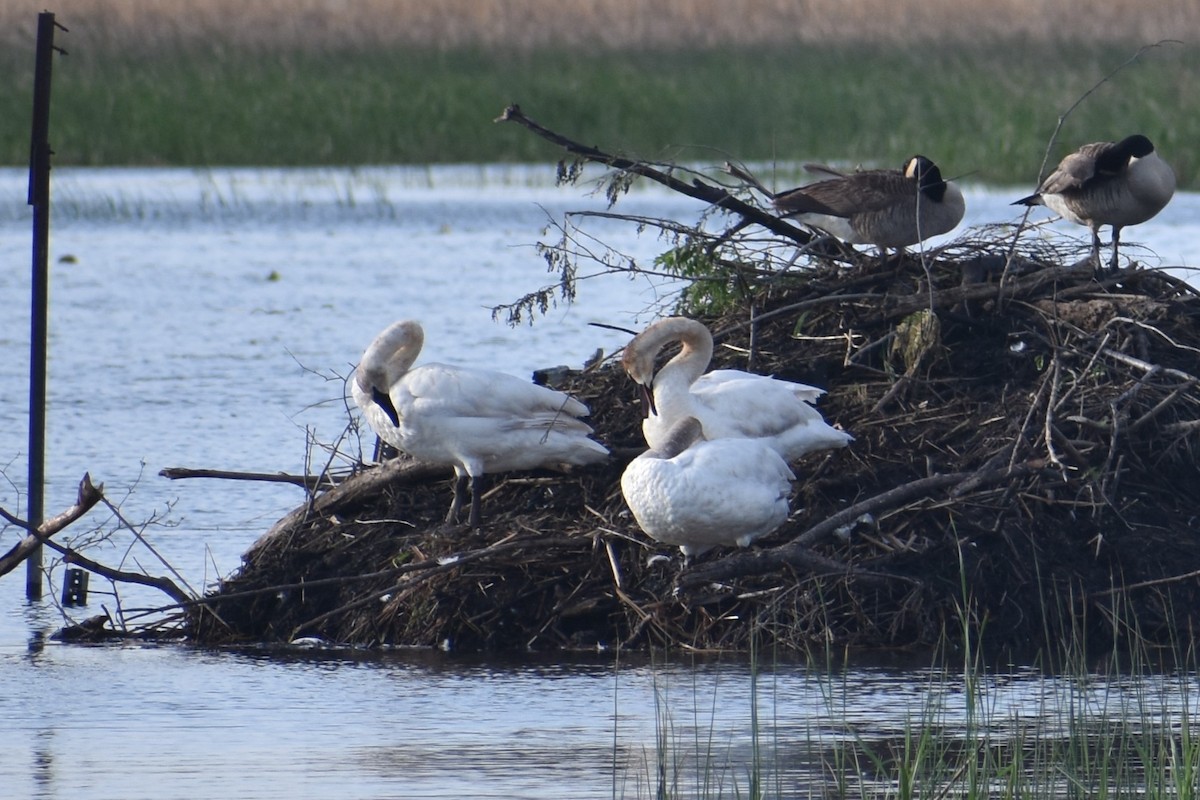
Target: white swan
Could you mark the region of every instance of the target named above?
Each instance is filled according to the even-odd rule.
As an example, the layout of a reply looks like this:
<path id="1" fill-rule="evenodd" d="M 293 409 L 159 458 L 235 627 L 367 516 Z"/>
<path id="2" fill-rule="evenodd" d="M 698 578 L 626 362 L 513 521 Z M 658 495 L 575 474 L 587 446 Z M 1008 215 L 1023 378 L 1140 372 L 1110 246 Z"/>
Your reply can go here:
<path id="1" fill-rule="evenodd" d="M 643 403 L 648 413 L 643 422 L 643 435 L 651 448 L 662 448 L 672 424 L 688 416 L 699 419 L 705 440 L 736 438 L 761 439 L 789 462 L 813 451 L 847 446 L 853 437 L 828 425 L 812 404 L 825 392 L 815 387 L 737 370 L 718 370 L 702 375 L 713 355 L 712 335 L 702 323 L 683 317 L 670 317 L 657 321 L 632 339 L 624 350 L 622 365 L 631 378 L 643 388 Z M 655 373 L 655 358 L 662 348 L 673 341 L 681 343 L 682 350 Z"/>
<path id="2" fill-rule="evenodd" d="M 721 439 L 710 441 L 700 439 L 701 423 L 693 416 L 677 421 L 661 446 L 647 451 L 631 461 L 621 477 L 622 494 L 642 530 L 657 541 L 679 546 L 686 559 L 720 545 L 748 546 L 751 541 L 778 528 L 789 516 L 788 498 L 794 475 L 779 455 L 763 441 L 754 439 Z"/>
<path id="3" fill-rule="evenodd" d="M 422 326 L 413 321 L 401 321 L 388 326 L 366 349 L 351 381 L 352 395 L 370 426 L 382 440 L 417 459 L 453 466 L 456 476 L 454 498 L 446 520 L 453 523 L 458 516 L 469 479 L 471 486 L 470 526 L 478 527 L 480 519 L 480 476 L 487 473 L 593 464 L 607 459 L 608 450 L 588 436 L 593 430 L 579 418 L 588 415 L 588 407 L 568 395 L 500 372 L 430 363 L 411 368 L 424 343 Z"/>
<path id="4" fill-rule="evenodd" d="M 1015 201 L 1014 205 L 1045 205 L 1071 222 L 1091 228 L 1093 239 L 1092 258 L 1095 269 L 1100 272 L 1100 247 L 1099 229 L 1106 224 L 1112 227 L 1113 250 L 1108 269 L 1117 270 L 1120 231 L 1123 227 L 1143 223 L 1161 211 L 1173 196 L 1176 180 L 1172 168 L 1160 158 L 1150 140 L 1142 134 L 1134 134 L 1118 142 L 1098 142 L 1084 145 L 1064 158 L 1033 195 Z"/>

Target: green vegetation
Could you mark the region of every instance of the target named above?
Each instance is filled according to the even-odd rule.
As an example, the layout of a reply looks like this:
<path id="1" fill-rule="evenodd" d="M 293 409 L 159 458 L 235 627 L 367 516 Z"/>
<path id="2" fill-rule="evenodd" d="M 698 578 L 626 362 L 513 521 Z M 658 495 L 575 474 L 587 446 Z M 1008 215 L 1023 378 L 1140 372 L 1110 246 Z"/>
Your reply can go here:
<path id="1" fill-rule="evenodd" d="M 515 126 L 492 123 L 506 105 L 517 101 L 531 117 L 574 138 L 644 158 L 687 162 L 827 160 L 895 165 L 916 151 L 932 157 L 950 175 L 992 182 L 1027 184 L 1035 179 L 1060 114 L 1137 51 L 1136 47 L 994 42 L 983 45 L 836 45 L 775 48 L 566 52 L 465 49 L 438 51 L 382 46 L 287 51 L 198 45 L 141 51 L 73 46 L 55 62 L 52 131 L 57 165 L 346 165 L 404 163 L 548 161 L 560 157 L 556 149 Z M 1195 185 L 1200 169 L 1200 51 L 1180 45 L 1165 45 L 1148 51 L 1101 86 L 1068 117 L 1052 160 L 1081 143 L 1141 131 L 1150 136 L 1176 168 L 1182 186 Z M 12 48 L 0 55 L 5 73 L 19 77 L 0 86 L 2 107 L 25 111 L 0 115 L 0 164 L 27 163 L 32 51 Z"/>
<path id="2" fill-rule="evenodd" d="M 977 655 L 986 632 L 965 584 L 961 627 L 949 632 L 933 666 L 908 675 L 895 689 L 905 709 L 889 708 L 875 725 L 860 718 L 862 683 L 828 653 L 811 658 L 807 672 L 789 668 L 782 674 L 751 657 L 749 703 L 737 742 L 722 739 L 732 734 L 716 721 L 717 696 L 688 700 L 686 685 L 675 692 L 666 680 L 655 680 L 656 743 L 636 788 L 613 796 L 644 798 L 727 798 L 824 797 L 839 800 L 912 800 L 955 797 L 965 800 L 1113 800 L 1140 797 L 1150 800 L 1194 800 L 1200 793 L 1200 738 L 1193 727 L 1196 702 L 1196 653 L 1185 643 L 1167 654 L 1144 646 L 1132 618 L 1113 618 L 1110 623 L 1128 633 L 1120 647 L 1103 655 L 1090 654 L 1084 631 L 1046 631 L 1045 672 L 1026 667 L 996 669 Z M 794 708 L 797 696 L 817 696 L 806 719 L 787 718 L 778 706 L 781 689 Z M 889 703 L 884 679 L 873 690 L 878 702 Z M 926 684 L 919 700 L 904 687 L 921 680 Z"/>

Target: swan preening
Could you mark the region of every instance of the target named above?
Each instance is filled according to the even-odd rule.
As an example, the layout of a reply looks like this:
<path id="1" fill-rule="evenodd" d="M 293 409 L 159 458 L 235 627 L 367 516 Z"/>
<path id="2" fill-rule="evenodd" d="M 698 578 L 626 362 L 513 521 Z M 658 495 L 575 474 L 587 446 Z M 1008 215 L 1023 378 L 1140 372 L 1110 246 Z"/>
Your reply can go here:
<path id="1" fill-rule="evenodd" d="M 908 159 L 901 170 L 869 170 L 844 174 L 822 166 L 815 169 L 835 177 L 773 195 L 773 205 L 785 216 L 824 231 L 849 243 L 876 245 L 886 252 L 890 248 L 901 249 L 954 229 L 964 217 L 965 203 L 961 190 L 953 183 L 945 180 L 934 162 L 920 154 Z"/>
<path id="2" fill-rule="evenodd" d="M 625 348 L 622 365 L 631 378 L 642 387 L 646 414 L 642 431 L 649 446 L 657 450 L 665 445 L 672 426 L 685 417 L 695 417 L 701 425 L 704 439 L 748 438 L 761 440 L 790 462 L 812 451 L 842 447 L 853 441 L 850 435 L 827 424 L 813 404 L 825 392 L 811 386 L 735 370 L 717 370 L 704 374 L 713 354 L 713 336 L 702 323 L 683 317 L 668 317 L 654 323 L 631 340 Z M 655 369 L 656 356 L 667 344 L 679 341 L 682 350 L 659 369 Z"/>
<path id="3" fill-rule="evenodd" d="M 1064 158 L 1033 194 L 1016 201 L 1014 205 L 1044 205 L 1074 223 L 1088 227 L 1092 233 L 1092 260 L 1096 270 L 1100 268 L 1100 247 L 1099 229 L 1105 224 L 1112 227 L 1112 254 L 1109 265 L 1110 270 L 1116 270 L 1121 228 L 1146 222 L 1164 208 L 1174 194 L 1175 176 L 1170 166 L 1158 156 L 1151 141 L 1142 134 L 1134 134 L 1118 142 L 1098 142 L 1084 145 Z"/>
<path id="4" fill-rule="evenodd" d="M 497 472 L 588 465 L 606 460 L 608 449 L 590 438 L 593 429 L 580 419 L 588 414 L 588 407 L 568 395 L 500 372 L 430 363 L 412 367 L 423 346 L 424 332 L 415 321 L 399 321 L 388 327 L 368 345 L 351 381 L 351 393 L 371 428 L 385 442 L 417 459 L 453 466 L 456 475 L 454 497 L 446 521 L 457 520 L 469 480 L 471 491 L 470 526 L 477 527 L 480 521 L 480 475 Z"/>
<path id="5" fill-rule="evenodd" d="M 696 417 L 687 416 L 676 421 L 659 444 L 633 459 L 620 478 L 623 496 L 642 530 L 657 541 L 679 546 L 686 559 L 720 545 L 748 546 L 751 541 L 778 528 L 789 517 L 788 497 L 794 475 L 779 454 L 761 439 L 735 438 L 703 440 L 701 423 Z"/>

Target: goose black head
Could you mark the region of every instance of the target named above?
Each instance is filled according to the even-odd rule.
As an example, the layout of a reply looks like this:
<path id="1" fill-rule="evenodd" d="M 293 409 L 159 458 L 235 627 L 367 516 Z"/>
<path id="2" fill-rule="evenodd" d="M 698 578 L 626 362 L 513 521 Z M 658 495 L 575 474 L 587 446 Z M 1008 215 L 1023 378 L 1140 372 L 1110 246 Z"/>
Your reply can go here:
<path id="1" fill-rule="evenodd" d="M 936 202 L 940 202 L 945 195 L 946 184 L 937 165 L 930 159 L 919 154 L 911 157 L 906 163 L 904 169 L 904 177 L 917 180 L 918 190 Z"/>
<path id="2" fill-rule="evenodd" d="M 1134 134 L 1123 139 L 1097 156 L 1096 161 L 1096 172 L 1105 175 L 1116 175 L 1125 169 L 1131 161 L 1148 156 L 1154 152 L 1154 147 L 1151 141 L 1145 136 L 1141 134 Z"/>

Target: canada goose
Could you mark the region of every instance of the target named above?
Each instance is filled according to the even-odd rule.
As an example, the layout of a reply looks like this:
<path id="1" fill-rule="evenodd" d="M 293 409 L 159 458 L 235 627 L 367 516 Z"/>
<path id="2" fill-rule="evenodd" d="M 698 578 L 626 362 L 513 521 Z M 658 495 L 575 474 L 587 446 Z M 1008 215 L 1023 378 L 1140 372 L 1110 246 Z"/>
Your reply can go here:
<path id="1" fill-rule="evenodd" d="M 372 429 L 388 444 L 418 459 L 453 466 L 456 476 L 454 496 L 446 522 L 457 520 L 469 478 L 471 486 L 470 527 L 478 527 L 480 520 L 480 476 L 486 473 L 592 464 L 607 459 L 608 449 L 588 437 L 593 430 L 579 418 L 588 415 L 587 406 L 563 393 L 500 372 L 430 363 L 411 368 L 424 343 L 422 326 L 411 320 L 392 324 L 374 339 L 365 351 L 351 383 L 353 397 Z"/>
<path id="2" fill-rule="evenodd" d="M 915 155 L 906 161 L 901 170 L 872 170 L 843 174 L 822 167 L 816 169 L 834 177 L 774 195 L 772 199 L 776 209 L 804 224 L 818 228 L 851 244 L 870 244 L 880 247 L 886 253 L 889 248 L 900 249 L 954 229 L 965 214 L 965 203 L 961 191 L 954 183 L 944 180 L 938 167 L 925 156 Z"/>
<path id="3" fill-rule="evenodd" d="M 1112 226 L 1112 254 L 1108 269 L 1117 270 L 1120 228 L 1146 222 L 1164 208 L 1174 194 L 1175 176 L 1171 167 L 1159 157 L 1151 141 L 1144 135 L 1134 134 L 1118 142 L 1097 142 L 1084 145 L 1064 158 L 1033 194 L 1014 202 L 1014 205 L 1044 205 L 1071 222 L 1088 227 L 1092 232 L 1092 260 L 1096 270 L 1100 269 L 1100 247 L 1099 229 L 1104 225 Z"/>
<path id="4" fill-rule="evenodd" d="M 684 317 L 668 317 L 654 323 L 627 343 L 621 365 L 642 390 L 644 407 L 643 434 L 651 448 L 662 448 L 671 428 L 683 417 L 697 417 L 705 439 L 746 438 L 761 439 L 789 462 L 813 451 L 846 446 L 853 438 L 848 434 L 829 426 L 813 405 L 825 391 L 814 387 L 737 370 L 717 370 L 704 374 L 713 354 L 713 338 L 704 324 Z M 656 372 L 654 360 L 663 347 L 679 341 L 682 350 Z"/>
<path id="5" fill-rule="evenodd" d="M 779 455 L 760 439 L 721 439 L 708 441 L 701 438 L 701 422 L 693 416 L 677 420 L 659 447 L 646 451 L 629 463 L 621 478 L 622 493 L 640 528 L 657 541 L 679 546 L 686 559 L 720 545 L 748 546 L 753 539 L 771 532 L 786 521 L 789 513 L 788 499 L 794 475 Z"/>

